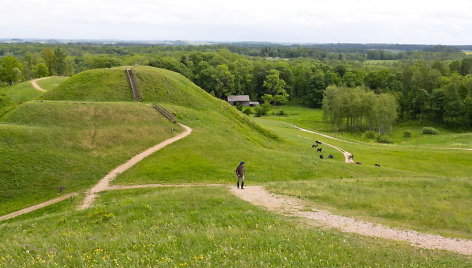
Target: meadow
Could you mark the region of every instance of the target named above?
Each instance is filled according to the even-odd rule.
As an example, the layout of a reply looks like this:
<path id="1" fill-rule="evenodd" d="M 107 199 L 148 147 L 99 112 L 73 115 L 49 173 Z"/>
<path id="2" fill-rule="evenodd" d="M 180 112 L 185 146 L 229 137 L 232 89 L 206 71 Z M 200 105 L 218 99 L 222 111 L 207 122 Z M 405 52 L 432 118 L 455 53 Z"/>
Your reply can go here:
<path id="1" fill-rule="evenodd" d="M 404 122 L 394 125 L 392 131 L 387 134 L 395 144 L 417 146 L 440 148 L 467 148 L 472 149 L 472 132 L 463 132 L 453 131 L 437 125 L 427 122 L 410 121 Z M 297 105 L 286 105 L 273 108 L 275 112 L 283 110 L 288 116 L 270 116 L 265 118 L 287 122 L 312 130 L 327 134 L 335 137 L 351 141 L 358 141 L 366 143 L 379 144 L 374 140 L 365 138 L 363 135 L 364 131 L 353 132 L 343 131 L 335 131 L 329 122 L 323 119 L 323 113 L 322 109 L 315 109 Z M 434 127 L 439 130 L 440 135 L 432 135 L 422 134 L 423 127 Z M 405 137 L 405 131 L 412 131 L 412 137 Z"/>
<path id="2" fill-rule="evenodd" d="M 128 185 L 154 183 L 220 183 L 235 187 L 234 171 L 239 161 L 246 161 L 247 185 L 264 185 L 274 192 L 298 197 L 312 204 L 342 214 L 391 225 L 450 236 L 470 238 L 470 199 L 472 187 L 469 181 L 472 155 L 469 151 L 439 150 L 425 136 L 419 148 L 403 140 L 395 145 L 383 145 L 359 139 L 357 134 L 334 133 L 337 137 L 346 138 L 357 143 L 348 143 L 297 130 L 284 122 L 332 134 L 320 111 L 298 106 L 279 107 L 289 115 L 258 118 L 247 117 L 223 101 L 216 99 L 180 75 L 169 71 L 148 67 L 135 67 L 144 103 L 134 102 L 123 72 L 125 67 L 87 71 L 68 79 L 36 101 L 25 102 L 0 119 L 0 150 L 7 160 L 0 163 L 0 215 L 57 196 L 56 186 L 65 185 L 65 192 L 84 191 L 112 169 L 142 150 L 172 136 L 169 130 L 176 127 L 151 108 L 150 103 L 157 102 L 176 115 L 178 121 L 193 128 L 192 134 L 150 156 L 116 178 L 114 185 Z M 83 211 L 74 210 L 84 195 L 1 223 L 0 266 L 79 267 L 102 266 L 108 267 L 151 266 L 287 266 L 400 267 L 404 266 L 439 267 L 466 267 L 472 265 L 470 257 L 412 247 L 406 244 L 348 234 L 309 225 L 301 219 L 276 215 L 237 199 L 224 187 L 163 188 L 102 192 L 93 207 Z M 322 145 L 324 155 L 333 154 L 335 159 L 321 159 L 311 146 L 314 140 L 327 142 L 351 152 L 362 165 L 345 164 L 341 153 Z M 458 135 L 441 131 L 441 136 Z"/>

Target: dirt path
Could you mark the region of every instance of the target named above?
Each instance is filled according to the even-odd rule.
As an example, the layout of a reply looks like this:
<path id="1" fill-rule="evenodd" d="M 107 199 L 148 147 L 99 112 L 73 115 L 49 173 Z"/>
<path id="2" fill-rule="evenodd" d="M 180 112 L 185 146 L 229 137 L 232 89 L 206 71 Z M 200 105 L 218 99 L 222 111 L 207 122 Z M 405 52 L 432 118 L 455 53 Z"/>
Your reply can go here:
<path id="1" fill-rule="evenodd" d="M 330 212 L 311 208 L 308 211 L 304 202 L 298 199 L 276 195 L 270 193 L 260 186 L 249 186 L 242 190 L 235 188 L 231 188 L 231 192 L 240 198 L 254 205 L 261 206 L 276 213 L 284 215 L 291 215 L 306 218 L 312 224 L 319 226 L 324 226 L 330 228 L 334 228 L 344 232 L 354 233 L 366 236 L 388 239 L 410 243 L 411 245 L 427 249 L 432 249 L 445 250 L 467 255 L 472 255 L 472 240 L 456 239 L 443 237 L 438 235 L 425 234 L 409 230 L 402 230 L 351 218 L 332 214 Z"/>
<path id="2" fill-rule="evenodd" d="M 0 221 L 8 220 L 9 219 L 28 213 L 45 207 L 62 201 L 67 199 L 78 195 L 78 193 L 74 192 L 75 193 L 71 193 L 64 195 L 58 197 L 44 202 L 39 204 L 34 205 L 6 215 L 0 216 Z"/>
<path id="3" fill-rule="evenodd" d="M 360 143 L 349 141 L 341 139 L 318 132 L 305 129 L 296 125 L 285 122 L 284 123 L 302 131 L 314 134 L 331 139 L 347 143 L 356 144 L 360 144 Z M 431 147 L 431 149 L 451 150 L 459 150 L 472 151 L 472 148 L 439 148 Z M 386 146 L 388 145 L 386 144 L 375 144 L 377 145 Z M 391 146 L 390 143 L 388 146 Z M 394 145 L 397 146 L 399 145 Z"/>
<path id="4" fill-rule="evenodd" d="M 177 187 L 215 187 L 228 186 L 224 184 L 145 184 L 143 185 L 114 185 L 110 186 L 103 190 L 104 191 L 121 190 L 132 189 L 153 188 Z"/>
<path id="5" fill-rule="evenodd" d="M 32 86 L 37 90 L 42 92 L 46 92 L 48 91 L 44 89 L 36 82 L 43 80 L 51 78 L 52 77 L 41 77 L 43 78 L 39 78 L 32 80 L 31 81 Z"/>
<path id="6" fill-rule="evenodd" d="M 347 163 L 354 163 L 353 159 L 351 157 L 352 154 L 349 152 L 345 151 L 345 150 L 338 147 L 325 142 L 322 142 L 322 144 L 330 147 L 340 152 L 344 155 L 345 161 Z M 341 141 L 349 143 L 354 143 L 348 141 L 340 140 L 336 138 L 322 134 L 312 131 L 299 127 L 295 125 L 286 123 L 287 124 L 293 127 L 302 131 L 311 133 L 316 134 L 321 136 L 330 138 Z M 307 137 L 302 137 L 305 138 Z"/>
<path id="7" fill-rule="evenodd" d="M 77 208 L 81 210 L 90 207 L 93 202 L 97 196 L 98 193 L 107 190 L 111 181 L 116 178 L 116 176 L 123 172 L 127 170 L 150 155 L 163 148 L 170 144 L 182 139 L 191 134 L 192 130 L 191 128 L 181 124 L 178 125 L 182 126 L 185 130 L 184 132 L 174 137 L 164 141 L 154 146 L 135 156 L 129 160 L 125 163 L 119 166 L 110 172 L 104 177 L 94 186 L 88 191 L 86 195 L 82 204 Z"/>
<path id="8" fill-rule="evenodd" d="M 331 136 L 321 133 L 310 130 L 300 127 L 296 125 L 285 122 L 282 123 L 284 123 L 302 131 L 314 134 L 331 139 L 347 143 L 355 144 L 359 144 L 358 143 L 345 140 L 341 139 Z"/>

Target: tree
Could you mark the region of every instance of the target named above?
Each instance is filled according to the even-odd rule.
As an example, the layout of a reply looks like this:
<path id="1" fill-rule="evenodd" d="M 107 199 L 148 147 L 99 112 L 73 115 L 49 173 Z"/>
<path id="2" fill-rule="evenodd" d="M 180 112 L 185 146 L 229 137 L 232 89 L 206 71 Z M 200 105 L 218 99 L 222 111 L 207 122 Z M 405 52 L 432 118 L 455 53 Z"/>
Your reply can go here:
<path id="1" fill-rule="evenodd" d="M 20 64 L 19 60 L 15 57 L 11 56 L 7 56 L 5 57 L 4 57 L 0 64 L 0 79 L 5 82 L 9 85 L 11 85 L 20 80 L 21 77 Z"/>
<path id="2" fill-rule="evenodd" d="M 285 89 L 286 84 L 284 80 L 280 78 L 280 72 L 277 70 L 270 70 L 268 74 L 266 76 L 263 83 L 263 86 L 266 90 L 266 92 L 272 95 L 278 94 L 279 91 Z"/>
<path id="3" fill-rule="evenodd" d="M 273 96 L 270 94 L 265 94 L 260 98 L 262 99 L 264 103 L 268 103 L 270 104 L 273 100 Z"/>
<path id="4" fill-rule="evenodd" d="M 40 63 L 38 64 L 33 66 L 32 71 L 34 75 L 34 77 L 44 77 L 48 76 L 49 72 L 48 68 L 45 63 Z"/>
<path id="5" fill-rule="evenodd" d="M 66 63 L 65 58 L 66 60 L 66 55 L 60 47 L 58 47 L 54 52 L 54 69 L 56 74 L 61 76 L 65 74 L 66 72 Z"/>
<path id="6" fill-rule="evenodd" d="M 395 97 L 391 94 L 386 93 L 380 94 L 375 94 L 363 87 L 351 88 L 331 86 L 326 89 L 323 103 L 324 119 L 330 121 L 336 131 L 344 124 L 346 130 L 368 128 L 372 130 L 375 129 L 382 134 L 390 130 L 398 115 L 397 109 L 398 105 Z"/>
<path id="7" fill-rule="evenodd" d="M 55 56 L 54 51 L 50 48 L 45 48 L 42 52 L 41 54 L 43 59 L 45 63 L 48 68 L 48 75 L 50 75 L 54 74 L 55 60 Z"/>
<path id="8" fill-rule="evenodd" d="M 278 70 L 270 70 L 265 79 L 263 85 L 273 98 L 272 100 L 274 105 L 278 103 L 286 103 L 288 100 L 288 96 L 289 96 L 286 90 L 285 89 L 286 84 L 284 80 L 279 77 L 280 73 Z"/>
<path id="9" fill-rule="evenodd" d="M 321 107 L 323 99 L 323 95 L 328 85 L 325 74 L 321 69 L 317 69 L 313 74 L 310 80 L 310 86 L 307 90 L 305 98 L 306 100 L 306 104 L 307 104 L 312 107 Z"/>
<path id="10" fill-rule="evenodd" d="M 186 65 L 182 63 L 171 57 L 164 57 L 162 58 L 158 58 L 149 62 L 149 65 L 155 67 L 159 68 L 163 68 L 169 70 L 180 73 L 181 74 L 190 79 L 193 77 L 192 72 L 188 69 Z"/>
<path id="11" fill-rule="evenodd" d="M 426 90 L 422 89 L 417 89 L 415 95 L 415 102 L 416 106 L 420 113 L 419 121 L 420 120 L 421 122 L 423 118 L 423 113 L 429 108 L 430 98 L 429 94 Z"/>
<path id="12" fill-rule="evenodd" d="M 390 94 L 384 94 L 377 95 L 376 102 L 372 111 L 376 118 L 376 125 L 378 126 L 378 130 L 380 134 L 385 134 L 386 132 L 391 130 L 393 124 L 397 118 L 397 111 L 398 105 L 394 96 Z"/>
<path id="13" fill-rule="evenodd" d="M 221 64 L 216 67 L 215 70 L 214 78 L 216 82 L 216 86 L 215 89 L 217 93 L 217 96 L 222 97 L 226 97 L 230 95 L 234 94 L 235 90 L 234 89 L 234 76 L 229 70 L 228 66 L 225 64 Z"/>
<path id="14" fill-rule="evenodd" d="M 278 104 L 284 104 L 288 102 L 288 100 L 289 94 L 285 91 L 287 90 L 280 90 L 277 95 L 274 95 L 273 98 L 274 106 Z"/>

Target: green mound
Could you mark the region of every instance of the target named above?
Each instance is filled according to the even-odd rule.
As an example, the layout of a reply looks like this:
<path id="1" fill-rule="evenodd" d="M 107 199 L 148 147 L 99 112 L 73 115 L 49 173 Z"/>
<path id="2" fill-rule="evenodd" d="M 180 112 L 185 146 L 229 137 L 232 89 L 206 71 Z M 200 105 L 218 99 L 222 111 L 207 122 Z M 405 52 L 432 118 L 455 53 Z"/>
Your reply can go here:
<path id="1" fill-rule="evenodd" d="M 138 79 L 138 87 L 144 102 L 153 102 L 166 103 L 195 108 L 210 108 L 217 103 L 216 99 L 191 82 L 191 81 L 179 74 L 171 71 L 152 67 L 142 66 L 132 67 L 135 71 Z M 72 77 L 57 88 L 44 96 L 44 99 L 51 100 L 69 100 L 92 101 L 134 101 L 131 91 L 127 76 L 125 72 L 126 67 L 115 67 L 117 68 L 91 70 L 80 73 Z"/>
<path id="2" fill-rule="evenodd" d="M 43 201 L 56 196 L 58 186 L 64 186 L 66 192 L 84 190 L 92 185 L 112 169 L 143 150 L 172 136 L 169 130 L 172 126 L 179 132 L 181 128 L 170 122 L 149 106 L 137 103 L 88 103 L 35 101 L 22 104 L 6 115 L 0 121 L 0 153 L 4 161 L 0 161 L 0 215 Z"/>
<path id="3" fill-rule="evenodd" d="M 156 102 L 162 104 L 175 105 L 187 108 L 216 112 L 237 123 L 242 127 L 254 130 L 266 137 L 272 139 L 279 139 L 276 135 L 262 128 L 237 111 L 236 109 L 224 101 L 215 98 L 203 90 L 185 77 L 177 73 L 163 69 L 145 66 L 138 66 L 133 68 L 138 79 L 138 87 L 144 102 Z M 72 77 L 55 89 L 47 93 L 43 98 L 47 100 L 58 100 L 93 101 L 105 102 L 112 101 L 134 101 L 131 90 L 125 70 L 130 67 L 115 67 L 117 68 L 91 70 L 80 73 Z"/>

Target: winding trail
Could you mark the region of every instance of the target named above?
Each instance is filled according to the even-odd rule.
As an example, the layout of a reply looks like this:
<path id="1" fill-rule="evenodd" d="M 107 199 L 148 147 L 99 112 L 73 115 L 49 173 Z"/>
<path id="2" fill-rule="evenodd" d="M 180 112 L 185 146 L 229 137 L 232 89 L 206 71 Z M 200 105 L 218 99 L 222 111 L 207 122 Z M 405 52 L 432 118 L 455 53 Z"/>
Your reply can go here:
<path id="1" fill-rule="evenodd" d="M 353 233 L 373 237 L 388 239 L 398 241 L 407 242 L 414 246 L 427 249 L 445 250 L 466 255 L 472 255 L 472 240 L 447 238 L 438 235 L 426 234 L 410 230 L 402 230 L 347 217 L 333 214 L 327 211 L 311 208 L 307 210 L 307 205 L 299 199 L 272 194 L 260 186 L 248 186 L 243 190 L 235 188 L 231 188 L 231 192 L 240 198 L 254 205 L 263 207 L 275 213 L 287 216 L 296 216 L 306 218 L 309 223 L 314 225 L 337 229 L 343 232 Z"/>
<path id="2" fill-rule="evenodd" d="M 293 127 L 304 132 L 306 132 L 314 134 L 328 138 L 344 142 L 354 144 L 354 142 L 343 140 L 330 136 L 313 131 L 305 129 L 295 125 L 284 122 L 284 123 Z M 354 163 L 351 153 L 345 150 L 338 147 L 325 142 L 323 142 L 321 143 L 332 148 L 340 152 L 344 155 L 345 161 L 347 163 Z"/>
<path id="3" fill-rule="evenodd" d="M 211 185 L 190 184 L 170 185 L 153 184 L 145 185 L 119 186 L 110 186 L 109 183 L 119 174 L 125 171 L 155 152 L 191 134 L 192 130 L 191 128 L 182 124 L 178 124 L 184 128 L 184 132 L 176 136 L 166 140 L 154 146 L 135 156 L 125 163 L 119 166 L 110 172 L 93 187 L 89 190 L 87 192 L 83 202 L 78 208 L 80 210 L 90 207 L 93 202 L 98 195 L 99 192 L 111 190 L 145 188 L 168 187 L 179 187 L 202 186 L 221 186 L 217 184 Z M 13 218 L 60 202 L 80 194 L 76 192 L 73 192 L 26 208 L 1 216 L 0 217 L 0 221 L 8 220 Z"/>
<path id="4" fill-rule="evenodd" d="M 32 86 L 37 90 L 43 92 L 47 92 L 47 90 L 46 90 L 39 85 L 38 82 L 39 81 L 51 78 L 52 77 L 41 77 L 43 78 L 39 78 L 32 80 L 31 81 Z"/>
<path id="5" fill-rule="evenodd" d="M 154 146 L 135 156 L 123 164 L 111 171 L 104 177 L 94 186 L 88 191 L 86 195 L 82 204 L 77 209 L 81 210 L 85 209 L 91 206 L 91 205 L 98 195 L 98 193 L 104 191 L 109 190 L 110 184 L 111 181 L 116 178 L 116 176 L 123 172 L 127 170 L 150 155 L 171 144 L 177 141 L 186 137 L 192 133 L 192 129 L 189 127 L 179 123 L 185 130 L 184 132 L 172 138 L 166 140 Z"/>
<path id="6" fill-rule="evenodd" d="M 80 193 L 75 192 L 67 194 L 58 197 L 38 204 L 19 210 L 6 215 L 0 216 L 0 221 L 8 220 L 27 213 L 43 208 L 50 205 L 58 203 L 69 198 L 71 198 L 78 195 Z"/>
<path id="7" fill-rule="evenodd" d="M 341 139 L 331 136 L 321 133 L 310 130 L 300 127 L 296 125 L 285 122 L 283 122 L 283 123 L 293 127 L 300 130 L 304 132 L 306 132 L 314 134 L 331 139 L 347 143 L 356 144 L 360 144 L 358 143 Z"/>

